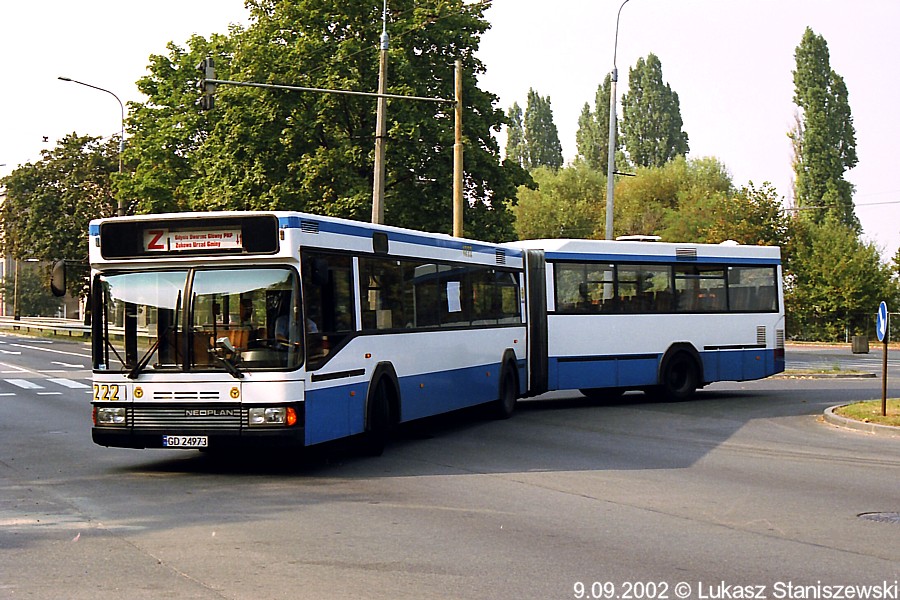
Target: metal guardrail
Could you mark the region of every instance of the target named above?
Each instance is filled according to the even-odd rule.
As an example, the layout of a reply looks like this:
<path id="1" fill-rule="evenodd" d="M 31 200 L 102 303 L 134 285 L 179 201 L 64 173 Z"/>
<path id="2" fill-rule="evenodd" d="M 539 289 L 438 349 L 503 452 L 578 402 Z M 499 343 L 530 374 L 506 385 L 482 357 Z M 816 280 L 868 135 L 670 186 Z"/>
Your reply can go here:
<path id="1" fill-rule="evenodd" d="M 79 320 L 44 317 L 23 317 L 19 319 L 8 316 L 0 316 L 0 330 L 9 330 L 29 333 L 50 334 L 64 336 L 86 338 L 90 337 L 91 331 L 90 326 L 84 325 L 83 321 Z"/>

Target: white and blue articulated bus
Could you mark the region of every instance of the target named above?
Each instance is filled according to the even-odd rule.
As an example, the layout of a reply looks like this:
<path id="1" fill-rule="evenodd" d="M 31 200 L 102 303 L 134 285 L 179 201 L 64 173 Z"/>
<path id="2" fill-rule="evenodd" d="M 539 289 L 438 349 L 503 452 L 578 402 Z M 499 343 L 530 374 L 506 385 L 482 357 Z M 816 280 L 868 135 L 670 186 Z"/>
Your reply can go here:
<path id="1" fill-rule="evenodd" d="M 549 240 L 496 244 L 302 213 L 275 211 L 161 214 L 94 220 L 90 227 L 94 442 L 108 447 L 213 449 L 234 446 L 308 446 L 357 435 L 376 454 L 397 424 L 477 405 L 487 405 L 498 418 L 511 416 L 518 398 L 553 390 L 580 389 L 590 396 L 633 389 L 662 391 L 669 398 L 685 398 L 708 382 L 760 378 L 783 370 L 783 320 L 779 249 L 743 246 Z"/>
<path id="2" fill-rule="evenodd" d="M 542 328 L 529 328 L 530 391 L 579 389 L 588 396 L 612 396 L 631 389 L 656 392 L 666 399 L 685 399 L 705 385 L 717 381 L 740 381 L 764 378 L 784 370 L 784 318 L 780 248 L 726 243 L 718 245 L 627 241 L 561 240 L 525 240 L 510 245 L 525 252 L 529 274 L 529 319 L 544 318 Z"/>
<path id="3" fill-rule="evenodd" d="M 169 214 L 101 219 L 90 224 L 94 441 L 105 446 L 207 448 L 252 444 L 305 446 L 361 434 L 376 453 L 393 425 L 474 405 L 492 403 L 499 416 L 508 416 L 514 408 L 526 359 L 521 290 L 522 250 L 439 235 L 292 212 Z"/>

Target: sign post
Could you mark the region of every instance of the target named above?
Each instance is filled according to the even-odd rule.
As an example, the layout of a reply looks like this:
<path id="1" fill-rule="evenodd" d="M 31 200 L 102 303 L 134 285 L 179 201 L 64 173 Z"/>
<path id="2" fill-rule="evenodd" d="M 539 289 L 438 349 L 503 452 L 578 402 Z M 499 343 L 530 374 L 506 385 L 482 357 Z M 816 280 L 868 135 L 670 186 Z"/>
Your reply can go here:
<path id="1" fill-rule="evenodd" d="M 889 328 L 889 312 L 885 301 L 882 301 L 879 306 L 876 322 L 876 332 L 879 341 L 883 342 L 882 379 L 882 416 L 886 416 L 887 382 L 888 356 Z"/>

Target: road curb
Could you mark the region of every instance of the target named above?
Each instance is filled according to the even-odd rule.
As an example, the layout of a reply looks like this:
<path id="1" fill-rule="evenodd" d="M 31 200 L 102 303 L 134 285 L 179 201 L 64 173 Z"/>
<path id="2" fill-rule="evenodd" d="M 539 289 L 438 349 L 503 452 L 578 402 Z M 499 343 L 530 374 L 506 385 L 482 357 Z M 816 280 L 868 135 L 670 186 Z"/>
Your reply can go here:
<path id="1" fill-rule="evenodd" d="M 772 377 L 779 379 L 843 379 L 866 378 L 873 378 L 877 377 L 877 373 L 797 373 L 783 372 Z"/>
<path id="2" fill-rule="evenodd" d="M 900 428 L 891 426 L 869 423 L 847 418 L 834 413 L 834 410 L 847 405 L 838 405 L 828 408 L 824 412 L 824 419 L 826 422 L 836 426 L 864 432 L 881 436 L 894 437 L 900 437 Z"/>

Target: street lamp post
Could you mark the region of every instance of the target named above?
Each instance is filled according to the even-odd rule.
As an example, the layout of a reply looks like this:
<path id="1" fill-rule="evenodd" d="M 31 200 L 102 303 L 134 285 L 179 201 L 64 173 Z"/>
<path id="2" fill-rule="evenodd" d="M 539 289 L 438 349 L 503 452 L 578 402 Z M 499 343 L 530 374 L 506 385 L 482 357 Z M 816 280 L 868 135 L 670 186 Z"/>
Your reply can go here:
<path id="1" fill-rule="evenodd" d="M 121 175 L 123 171 L 124 132 L 124 121 L 125 115 L 124 106 L 121 100 L 116 94 L 109 90 L 83 82 L 66 77 L 61 76 L 57 78 L 62 81 L 75 83 L 87 87 L 107 93 L 111 95 L 116 99 L 120 106 L 121 115 L 120 124 L 120 137 L 118 163 L 118 171 Z M 124 203 L 121 197 L 118 202 L 117 214 L 122 217 L 125 213 Z"/>
<path id="2" fill-rule="evenodd" d="M 613 234 L 614 179 L 615 171 L 615 152 L 617 121 L 616 116 L 616 86 L 618 76 L 616 62 L 617 45 L 619 21 L 622 9 L 629 0 L 624 0 L 620 6 L 617 16 L 614 44 L 613 67 L 611 74 L 610 103 L 609 140 L 607 177 L 606 226 L 605 239 L 610 240 L 614 239 Z"/>

